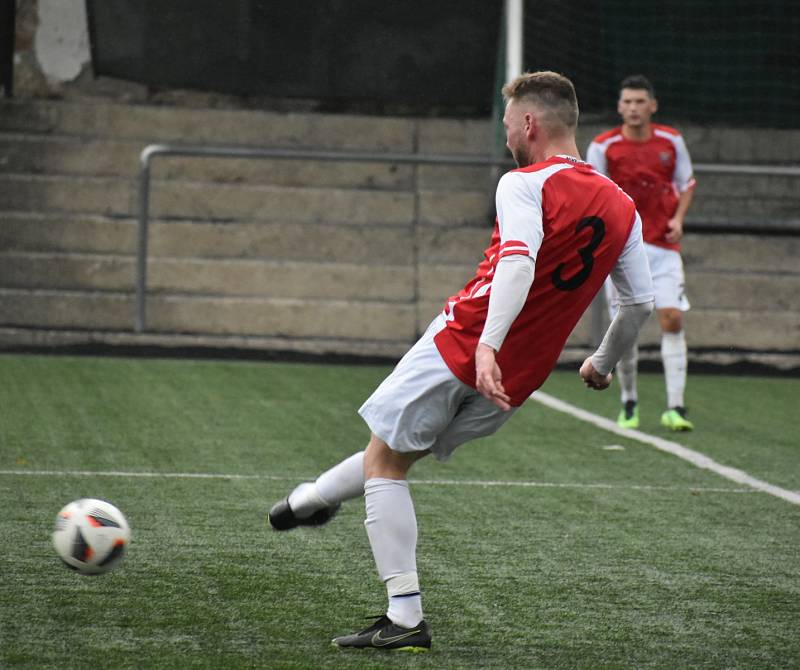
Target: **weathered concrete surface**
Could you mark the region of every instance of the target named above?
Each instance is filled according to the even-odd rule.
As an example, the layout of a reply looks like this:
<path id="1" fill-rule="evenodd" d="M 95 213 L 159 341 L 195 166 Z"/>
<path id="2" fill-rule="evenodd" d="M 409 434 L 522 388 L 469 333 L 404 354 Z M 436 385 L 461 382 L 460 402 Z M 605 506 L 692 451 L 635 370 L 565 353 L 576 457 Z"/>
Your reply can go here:
<path id="1" fill-rule="evenodd" d="M 404 349 L 473 272 L 490 237 L 493 214 L 492 171 L 484 168 L 172 158 L 160 157 L 153 164 L 149 242 L 148 327 L 161 342 L 270 343 L 282 349 L 393 356 Z M 8 342 L 43 341 L 42 331 L 67 341 L 119 338 L 132 330 L 134 310 L 138 153 L 146 143 L 160 141 L 402 152 L 485 153 L 490 129 L 486 121 L 397 119 L 225 110 L 208 110 L 102 103 L 1 101 L 0 114 L 0 326 Z M 800 238 L 732 234 L 702 235 L 690 232 L 683 243 L 688 293 L 694 307 L 686 316 L 688 346 L 700 349 L 800 352 Z M 797 220 L 800 206 L 796 179 L 705 176 L 699 180 L 692 220 L 773 222 Z M 695 161 L 786 162 L 798 154 L 797 132 L 685 129 Z M 568 344 L 580 348 L 589 346 L 590 320 L 587 315 L 578 325 Z M 643 344 L 657 347 L 659 336 L 655 318 L 645 328 Z M 580 142 L 587 142 L 596 129 L 584 128 Z"/>

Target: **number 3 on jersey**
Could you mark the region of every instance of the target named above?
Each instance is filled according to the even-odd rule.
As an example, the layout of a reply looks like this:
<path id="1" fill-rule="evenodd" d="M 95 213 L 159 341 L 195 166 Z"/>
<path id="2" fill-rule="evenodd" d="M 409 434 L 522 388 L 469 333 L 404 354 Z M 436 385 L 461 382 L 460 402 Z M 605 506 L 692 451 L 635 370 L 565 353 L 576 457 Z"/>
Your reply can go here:
<path id="1" fill-rule="evenodd" d="M 594 263 L 593 251 L 598 248 L 605 236 L 605 223 L 600 217 L 591 216 L 580 219 L 575 229 L 575 236 L 579 235 L 584 228 L 591 227 L 593 232 L 592 237 L 587 245 L 576 250 L 583 264 L 580 270 L 573 276 L 567 279 L 562 278 L 562 273 L 567 263 L 560 263 L 551 276 L 554 286 L 559 290 L 568 291 L 574 290 L 581 286 L 590 276 Z"/>

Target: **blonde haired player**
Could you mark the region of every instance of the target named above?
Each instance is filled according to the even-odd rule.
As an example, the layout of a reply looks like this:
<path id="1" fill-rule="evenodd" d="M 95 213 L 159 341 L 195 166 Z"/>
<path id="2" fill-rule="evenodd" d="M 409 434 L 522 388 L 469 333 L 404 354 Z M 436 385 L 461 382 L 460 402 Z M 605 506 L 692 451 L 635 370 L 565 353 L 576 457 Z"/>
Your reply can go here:
<path id="1" fill-rule="evenodd" d="M 682 136 L 675 128 L 650 122 L 658 107 L 652 84 L 642 75 L 633 75 L 621 82 L 618 112 L 622 118 L 622 125 L 596 137 L 587 149 L 587 161 L 622 187 L 634 200 L 642 218 L 644 240 L 653 277 L 656 309 L 662 334 L 661 351 L 667 395 L 667 407 L 661 417 L 661 425 L 676 431 L 693 430 L 693 424 L 688 420 L 684 400 L 687 372 L 687 351 L 682 315 L 690 306 L 684 291 L 684 273 L 680 250 L 684 219 L 691 203 L 695 184 L 690 156 Z M 621 390 L 622 406 L 617 421 L 621 427 L 635 428 L 639 426 L 637 379 L 638 348 L 636 344 L 623 355 L 616 368 Z M 613 286 L 606 284 L 612 316 L 617 302 Z"/>
<path id="2" fill-rule="evenodd" d="M 365 525 L 379 575 L 387 590 L 388 608 L 369 628 L 333 639 L 335 646 L 421 651 L 431 647 L 431 630 L 423 615 L 420 584 L 416 563 L 417 523 L 406 474 L 415 461 L 429 454 L 445 461 L 460 444 L 495 432 L 550 374 L 571 331 L 610 273 L 620 295 L 621 306 L 598 350 L 583 363 L 579 374 L 588 387 L 600 390 L 611 384 L 610 372 L 624 350 L 630 347 L 653 307 L 652 285 L 641 233 L 641 222 L 632 200 L 608 179 L 579 159 L 575 136 L 579 108 L 571 81 L 551 71 L 524 74 L 504 87 L 506 142 L 520 168 L 501 177 L 496 194 L 497 218 L 491 240 L 473 279 L 447 301 L 443 311 L 358 411 L 372 432 L 366 450 L 355 454 L 308 483 L 303 483 L 271 508 L 268 519 L 275 530 L 327 523 L 345 499 L 365 496 Z"/>

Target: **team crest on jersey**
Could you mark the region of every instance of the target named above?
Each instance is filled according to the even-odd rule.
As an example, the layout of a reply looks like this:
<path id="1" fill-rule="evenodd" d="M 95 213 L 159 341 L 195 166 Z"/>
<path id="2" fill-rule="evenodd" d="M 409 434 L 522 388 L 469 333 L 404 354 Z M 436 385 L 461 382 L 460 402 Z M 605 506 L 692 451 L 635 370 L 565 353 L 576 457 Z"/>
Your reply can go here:
<path id="1" fill-rule="evenodd" d="M 668 165 L 670 161 L 671 157 L 671 153 L 668 151 L 661 151 L 663 152 L 659 152 L 659 157 L 661 161 L 662 165 Z"/>

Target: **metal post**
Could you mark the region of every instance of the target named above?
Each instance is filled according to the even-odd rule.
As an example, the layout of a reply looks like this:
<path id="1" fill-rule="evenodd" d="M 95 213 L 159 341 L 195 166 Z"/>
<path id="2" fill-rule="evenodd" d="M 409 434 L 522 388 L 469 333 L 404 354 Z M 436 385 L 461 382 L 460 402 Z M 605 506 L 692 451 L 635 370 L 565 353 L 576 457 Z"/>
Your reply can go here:
<path id="1" fill-rule="evenodd" d="M 522 73 L 523 67 L 523 21 L 524 17 L 523 0 L 506 0 L 505 8 L 506 34 L 506 82 L 510 82 Z"/>
<path id="2" fill-rule="evenodd" d="M 150 165 L 151 147 L 147 147 L 142 153 L 140 159 L 140 169 L 139 180 L 138 203 L 137 260 L 136 293 L 135 333 L 143 333 L 146 327 L 146 315 L 145 311 L 147 270 L 148 242 L 149 199 L 150 183 Z"/>
<path id="3" fill-rule="evenodd" d="M 2 47 L 0 54 L 0 81 L 5 97 L 9 98 L 13 97 L 15 40 L 16 4 L 15 0 L 0 0 L 0 43 Z"/>

